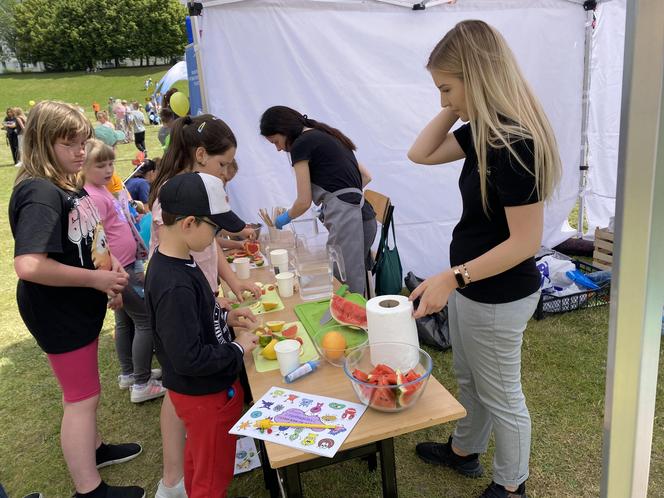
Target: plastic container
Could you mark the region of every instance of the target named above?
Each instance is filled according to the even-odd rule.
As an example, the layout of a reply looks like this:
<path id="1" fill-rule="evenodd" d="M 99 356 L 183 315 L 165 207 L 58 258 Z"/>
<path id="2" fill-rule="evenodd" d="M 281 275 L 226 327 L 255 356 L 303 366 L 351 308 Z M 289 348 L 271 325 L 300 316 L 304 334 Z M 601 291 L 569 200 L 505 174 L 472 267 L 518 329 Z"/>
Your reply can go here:
<path id="1" fill-rule="evenodd" d="M 363 346 L 355 349 L 346 358 L 344 364 L 344 372 L 349 379 L 357 397 L 364 404 L 376 410 L 386 412 L 399 412 L 407 409 L 415 405 L 424 391 L 431 375 L 433 364 L 430 356 L 426 351 L 408 344 L 402 343 L 386 342 Z M 398 351 L 404 354 L 391 356 L 397 359 L 387 366 L 397 374 L 397 379 L 402 381 L 394 383 L 390 380 L 391 374 L 382 372 L 381 368 L 371 362 L 372 352 L 382 357 L 386 351 Z M 358 370 L 371 376 L 368 381 L 359 380 L 354 374 Z M 403 381 L 406 377 L 414 379 L 410 381 Z"/>
<path id="2" fill-rule="evenodd" d="M 366 331 L 362 329 L 356 329 L 338 324 L 334 324 L 321 328 L 312 338 L 314 343 L 321 357 L 325 358 L 328 363 L 341 368 L 344 364 L 345 357 L 358 348 L 368 344 L 368 335 Z M 344 348 L 340 348 L 323 347 L 323 341 L 326 334 L 333 331 L 338 331 L 344 338 L 346 343 Z"/>

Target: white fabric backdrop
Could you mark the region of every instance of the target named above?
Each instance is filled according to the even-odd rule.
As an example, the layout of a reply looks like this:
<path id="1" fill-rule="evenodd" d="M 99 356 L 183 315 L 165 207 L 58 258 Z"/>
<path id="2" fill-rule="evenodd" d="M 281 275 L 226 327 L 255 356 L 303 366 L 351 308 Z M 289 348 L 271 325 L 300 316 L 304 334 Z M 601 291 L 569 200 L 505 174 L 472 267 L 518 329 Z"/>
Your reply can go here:
<path id="1" fill-rule="evenodd" d="M 594 235 L 594 227 L 608 227 L 610 217 L 614 215 L 615 208 L 622 86 L 622 79 L 626 7 L 625 0 L 612 0 L 598 4 L 596 29 L 594 30 L 591 63 L 590 111 L 588 124 L 589 156 L 589 172 L 586 196 L 586 215 L 589 233 Z"/>
<path id="2" fill-rule="evenodd" d="M 541 100 L 556 132 L 565 173 L 557 196 L 546 208 L 544 244 L 552 246 L 569 237 L 559 230 L 575 202 L 578 182 L 585 13 L 580 5 L 561 0 L 535 1 L 465 1 L 453 6 L 445 5 L 418 11 L 376 2 L 291 0 L 246 1 L 206 7 L 200 20 L 202 65 L 209 110 L 228 122 L 238 137 L 239 174 L 229 186 L 232 207 L 249 222 L 257 219 L 257 208 L 290 204 L 295 197 L 295 181 L 286 153 L 279 153 L 258 134 L 260 114 L 271 105 L 287 105 L 342 130 L 358 145 L 357 158 L 369 168 L 375 180 L 368 187 L 390 196 L 396 208 L 397 240 L 404 269 L 426 277 L 449 266 L 448 254 L 451 232 L 460 215 L 461 206 L 457 183 L 461 163 L 436 167 L 417 166 L 409 162 L 405 154 L 418 132 L 440 109 L 439 95 L 424 67 L 432 47 L 458 20 L 480 18 L 500 29 L 513 49 L 526 77 Z"/>

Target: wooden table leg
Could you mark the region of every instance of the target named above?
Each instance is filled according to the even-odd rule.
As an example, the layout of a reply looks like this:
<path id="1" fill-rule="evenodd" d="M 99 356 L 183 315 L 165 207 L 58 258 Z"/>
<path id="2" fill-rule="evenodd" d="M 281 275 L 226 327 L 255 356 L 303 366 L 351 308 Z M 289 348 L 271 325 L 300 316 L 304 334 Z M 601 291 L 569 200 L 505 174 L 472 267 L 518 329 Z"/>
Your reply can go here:
<path id="1" fill-rule="evenodd" d="M 394 442 L 392 437 L 378 442 L 380 458 L 382 479 L 383 497 L 386 498 L 398 498 L 396 475 L 396 470 L 394 450 Z"/>
<path id="2" fill-rule="evenodd" d="M 302 492 L 299 468 L 297 464 L 293 464 L 288 466 L 284 468 L 284 488 L 285 494 L 287 498 L 302 498 Z"/>

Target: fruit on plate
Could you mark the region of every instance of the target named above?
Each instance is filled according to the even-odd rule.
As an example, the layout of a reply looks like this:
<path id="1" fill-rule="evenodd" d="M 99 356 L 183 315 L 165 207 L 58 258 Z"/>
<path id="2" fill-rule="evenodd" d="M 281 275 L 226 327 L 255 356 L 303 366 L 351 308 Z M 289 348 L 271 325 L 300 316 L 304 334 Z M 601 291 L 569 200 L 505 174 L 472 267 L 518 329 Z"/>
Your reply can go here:
<path id="1" fill-rule="evenodd" d="M 258 242 L 252 241 L 245 241 L 243 245 L 244 249 L 245 252 L 249 255 L 253 255 L 259 252 L 260 250 L 260 245 Z"/>
<path id="2" fill-rule="evenodd" d="M 270 285 L 268 286 L 267 287 L 267 291 L 273 291 L 275 290 L 275 286 L 274 285 Z"/>
<path id="3" fill-rule="evenodd" d="M 233 254 L 234 258 L 246 257 L 247 255 L 248 254 L 244 251 L 238 251 Z"/>
<path id="4" fill-rule="evenodd" d="M 272 332 L 280 332 L 283 328 L 286 322 L 282 321 L 268 321 L 267 320 L 266 325 Z"/>
<path id="5" fill-rule="evenodd" d="M 293 325 L 288 328 L 282 331 L 282 336 L 286 338 L 291 339 L 295 338 L 297 335 L 298 329 L 297 325 Z"/>
<path id="6" fill-rule="evenodd" d="M 260 347 L 264 347 L 268 346 L 270 342 L 275 339 L 270 335 L 261 335 L 259 338 L 259 345 Z"/>
<path id="7" fill-rule="evenodd" d="M 256 258 L 258 259 L 254 259 L 254 264 L 258 267 L 262 267 L 264 264 L 264 259 L 262 258 Z"/>
<path id="8" fill-rule="evenodd" d="M 264 301 L 262 304 L 264 308 L 265 311 L 270 311 L 276 309 L 278 305 L 278 303 L 274 302 L 268 302 Z"/>
<path id="9" fill-rule="evenodd" d="M 249 299 L 253 297 L 253 293 L 252 292 L 248 290 L 244 290 L 242 293 L 243 300 L 244 299 Z"/>
<path id="10" fill-rule="evenodd" d="M 303 347 L 304 343 L 304 342 L 302 338 L 298 336 L 297 335 L 294 339 L 298 341 Z M 302 350 L 301 354 L 303 354 L 304 351 Z"/>
<path id="11" fill-rule="evenodd" d="M 328 331 L 323 337 L 321 341 L 321 345 L 326 357 L 332 360 L 340 359 L 344 354 L 346 346 L 346 339 L 339 331 Z"/>
<path id="12" fill-rule="evenodd" d="M 279 342 L 276 338 L 272 338 L 272 340 L 265 346 L 263 350 L 260 354 L 265 358 L 269 360 L 276 360 L 276 351 L 274 350 L 274 346 Z"/>
<path id="13" fill-rule="evenodd" d="M 345 325 L 367 329 L 367 320 L 366 307 L 355 303 L 349 300 L 335 294 L 330 301 L 330 312 L 332 317 L 339 323 Z"/>
<path id="14" fill-rule="evenodd" d="M 228 263 L 232 263 L 234 261 L 235 257 L 234 255 L 230 254 L 226 257 Z"/>

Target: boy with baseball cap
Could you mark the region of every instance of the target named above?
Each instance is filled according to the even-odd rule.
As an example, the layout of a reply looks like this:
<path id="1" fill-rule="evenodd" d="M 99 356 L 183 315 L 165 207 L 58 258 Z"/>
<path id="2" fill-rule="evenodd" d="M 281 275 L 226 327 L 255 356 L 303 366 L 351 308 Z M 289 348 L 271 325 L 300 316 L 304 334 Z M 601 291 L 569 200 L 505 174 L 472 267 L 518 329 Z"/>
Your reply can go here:
<path id="1" fill-rule="evenodd" d="M 244 229 L 244 223 L 230 209 L 226 201 L 222 181 L 211 175 L 200 173 L 186 173 L 174 176 L 162 186 L 159 195 L 164 225 L 160 231 L 160 242 L 151 259 L 146 276 L 145 297 L 155 336 L 156 353 L 163 370 L 163 385 L 187 431 L 185 454 L 185 488 L 189 498 L 220 498 L 226 495 L 226 490 L 233 476 L 235 448 L 235 437 L 228 434 L 229 429 L 242 416 L 243 392 L 238 377 L 243 365 L 243 354 L 256 348 L 257 337 L 247 330 L 235 336 L 232 328 L 255 324 L 254 315 L 246 308 L 228 312 L 220 308 L 203 273 L 190 255 L 190 251 L 201 251 L 212 243 L 216 234 L 222 229 L 234 232 Z"/>

